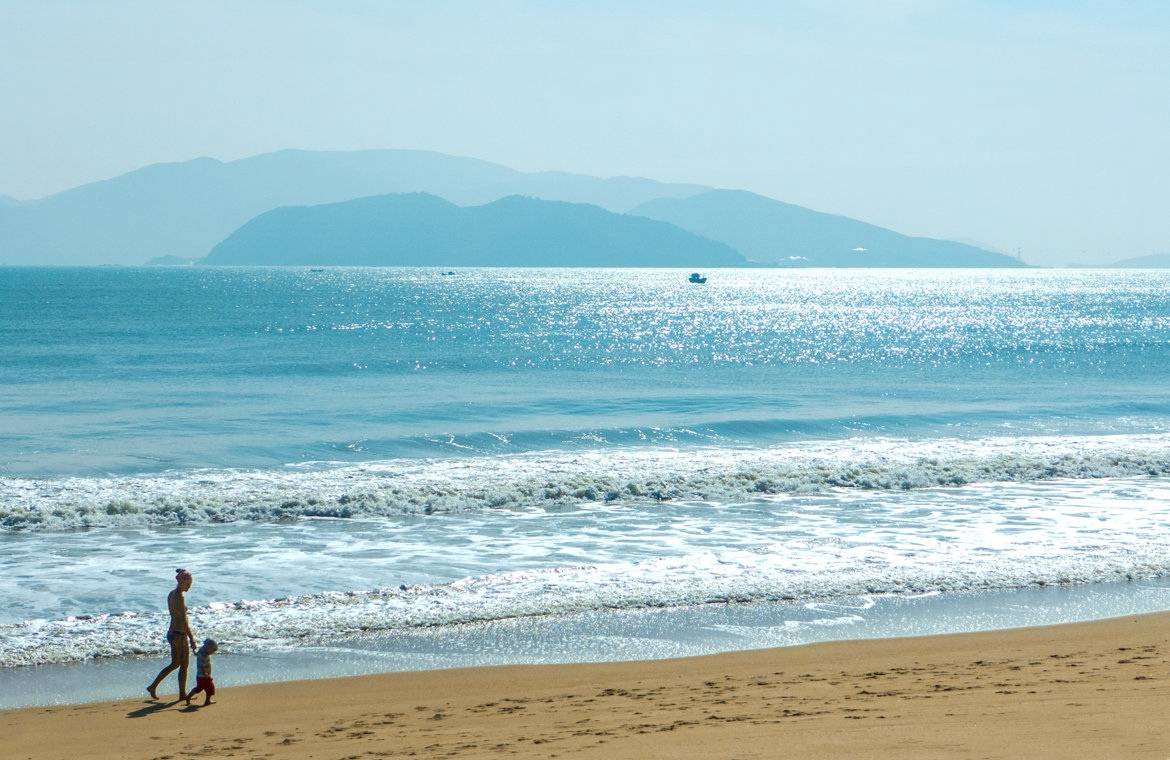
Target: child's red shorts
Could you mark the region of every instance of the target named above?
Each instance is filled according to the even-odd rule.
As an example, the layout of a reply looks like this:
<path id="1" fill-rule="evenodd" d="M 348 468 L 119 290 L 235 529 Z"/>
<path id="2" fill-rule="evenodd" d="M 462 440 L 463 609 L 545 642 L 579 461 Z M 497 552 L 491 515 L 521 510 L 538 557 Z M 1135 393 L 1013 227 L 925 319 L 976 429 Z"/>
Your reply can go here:
<path id="1" fill-rule="evenodd" d="M 215 695 L 215 687 L 213 679 L 210 677 L 199 676 L 196 680 L 197 689 L 202 689 L 209 697 Z"/>

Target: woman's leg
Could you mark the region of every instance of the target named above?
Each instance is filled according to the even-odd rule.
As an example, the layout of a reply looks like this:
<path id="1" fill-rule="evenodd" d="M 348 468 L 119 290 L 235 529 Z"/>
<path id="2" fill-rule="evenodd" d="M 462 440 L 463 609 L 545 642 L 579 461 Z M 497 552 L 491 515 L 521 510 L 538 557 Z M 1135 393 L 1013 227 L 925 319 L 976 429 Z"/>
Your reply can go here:
<path id="1" fill-rule="evenodd" d="M 189 661 L 189 655 L 190 651 L 188 641 L 184 634 L 175 638 L 179 638 L 179 650 L 178 675 L 180 694 L 180 700 L 186 697 L 186 689 Z"/>
<path id="2" fill-rule="evenodd" d="M 180 641 L 185 646 L 187 641 L 176 636 L 172 636 L 169 640 L 171 652 L 171 658 L 170 663 L 161 670 L 153 681 L 147 688 L 148 694 L 154 699 L 158 699 L 156 691 L 159 685 L 171 672 L 180 667 L 179 649 L 178 644 Z"/>

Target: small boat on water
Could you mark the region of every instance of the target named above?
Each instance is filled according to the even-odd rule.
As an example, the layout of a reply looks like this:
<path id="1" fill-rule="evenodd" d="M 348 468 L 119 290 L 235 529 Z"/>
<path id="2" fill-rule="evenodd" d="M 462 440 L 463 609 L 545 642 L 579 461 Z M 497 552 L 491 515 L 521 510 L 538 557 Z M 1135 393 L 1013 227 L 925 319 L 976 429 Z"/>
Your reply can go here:
<path id="1" fill-rule="evenodd" d="M 320 267 L 312 267 L 314 268 L 310 268 L 310 272 L 324 272 L 326 268 Z"/>
<path id="2" fill-rule="evenodd" d="M 707 278 L 699 273 L 695 272 L 689 275 L 688 282 L 695 284 L 704 284 L 707 282 Z"/>

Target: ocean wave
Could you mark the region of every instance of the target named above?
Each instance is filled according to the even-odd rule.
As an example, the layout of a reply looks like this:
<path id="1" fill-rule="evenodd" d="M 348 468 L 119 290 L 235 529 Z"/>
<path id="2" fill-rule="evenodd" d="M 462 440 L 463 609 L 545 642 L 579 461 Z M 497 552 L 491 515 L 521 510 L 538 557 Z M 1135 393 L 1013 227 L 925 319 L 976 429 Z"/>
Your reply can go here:
<path id="1" fill-rule="evenodd" d="M 197 636 L 214 636 L 226 650 L 250 651 L 410 629 L 471 624 L 515 618 L 560 615 L 602 610 L 679 607 L 715 603 L 822 600 L 880 594 L 923 594 L 1146 578 L 1170 574 L 1170 556 L 1164 543 L 1119 541 L 1067 551 L 1065 547 L 1022 544 L 1012 552 L 987 552 L 974 545 L 935 552 L 892 553 L 885 547 L 837 541 L 797 541 L 743 550 L 701 552 L 642 561 L 548 568 L 475 576 L 449 583 L 360 591 L 309 594 L 278 599 L 212 604 L 190 610 Z M 0 667 L 72 662 L 95 658 L 164 655 L 165 614 L 130 612 L 0 624 Z"/>
<path id="2" fill-rule="evenodd" d="M 755 448 L 707 447 L 681 448 L 615 448 L 568 452 L 558 451 L 509 456 L 395 460 L 357 464 L 313 462 L 266 470 L 195 470 L 147 476 L 44 478 L 0 478 L 0 528 L 9 531 L 77 528 L 137 524 L 180 524 L 279 520 L 309 517 L 351 518 L 442 513 L 484 509 L 547 509 L 592 502 L 721 501 L 839 489 L 901 490 L 959 486 L 982 482 L 1170 475 L 1170 434 L 1105 436 L 909 440 L 856 439 Z"/>

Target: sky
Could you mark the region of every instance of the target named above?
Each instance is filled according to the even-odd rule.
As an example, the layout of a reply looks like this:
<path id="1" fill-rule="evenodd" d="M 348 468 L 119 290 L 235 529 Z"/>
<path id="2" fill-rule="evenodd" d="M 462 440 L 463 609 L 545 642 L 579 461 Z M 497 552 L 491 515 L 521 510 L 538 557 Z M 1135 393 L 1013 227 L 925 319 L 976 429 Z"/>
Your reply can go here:
<path id="1" fill-rule="evenodd" d="M 1023 255 L 1032 264 L 1096 263 L 1170 250 L 1170 1 L 840 0 L 777 2 L 501 1 L 349 2 L 61 2 L 57 0 L 0 0 L 0 193 L 27 200 L 159 162 L 207 156 L 228 160 L 284 148 L 325 149 L 414 148 L 477 157 L 524 170 L 554 169 L 597 175 L 633 175 L 743 189 L 914 234 L 960 239 Z"/>

